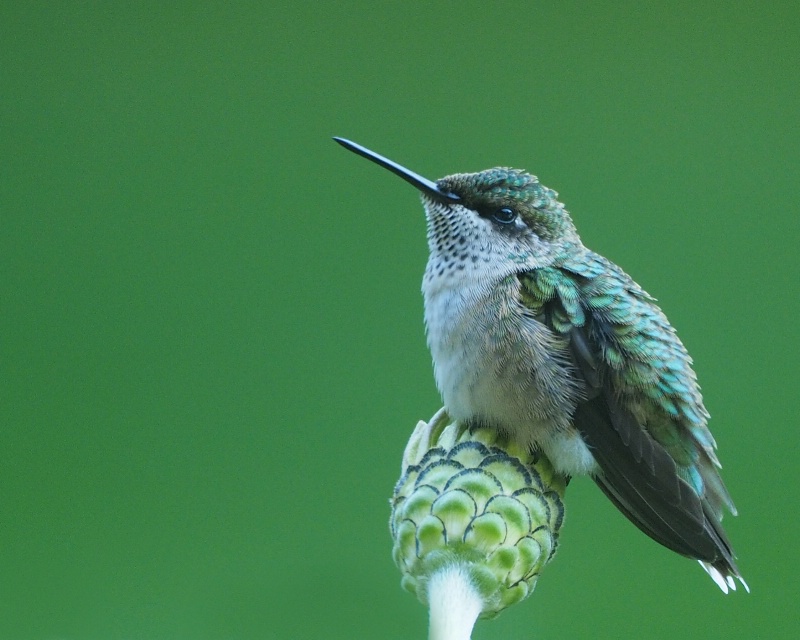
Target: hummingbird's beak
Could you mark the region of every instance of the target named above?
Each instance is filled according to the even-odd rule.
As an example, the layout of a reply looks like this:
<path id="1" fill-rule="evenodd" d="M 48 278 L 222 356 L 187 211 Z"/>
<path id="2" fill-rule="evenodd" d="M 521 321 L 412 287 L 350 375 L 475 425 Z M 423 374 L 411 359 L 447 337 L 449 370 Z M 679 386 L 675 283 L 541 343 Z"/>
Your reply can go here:
<path id="1" fill-rule="evenodd" d="M 370 160 L 394 173 L 430 197 L 443 202 L 460 202 L 461 198 L 454 194 L 443 191 L 435 183 L 376 153 L 354 142 L 338 137 L 332 138 L 341 145 L 349 150 Z"/>

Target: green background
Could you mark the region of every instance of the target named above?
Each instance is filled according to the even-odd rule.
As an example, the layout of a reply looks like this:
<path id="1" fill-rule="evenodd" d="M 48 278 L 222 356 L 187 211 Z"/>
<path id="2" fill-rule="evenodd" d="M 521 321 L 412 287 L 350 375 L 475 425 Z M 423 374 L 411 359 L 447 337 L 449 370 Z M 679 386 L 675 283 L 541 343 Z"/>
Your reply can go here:
<path id="1" fill-rule="evenodd" d="M 387 503 L 408 433 L 440 406 L 424 341 L 420 280 L 427 254 L 422 208 L 409 185 L 331 143 L 331 135 L 350 137 L 431 177 L 503 164 L 529 169 L 562 195 L 587 245 L 619 263 L 659 300 L 694 357 L 739 517 L 725 520 L 753 593 L 724 596 L 694 563 L 665 551 L 634 529 L 585 478 L 571 483 L 561 550 L 530 599 L 477 628 L 473 638 L 789 638 L 798 636 L 797 450 L 798 185 L 800 181 L 800 10 L 797 3 L 370 3 L 1 3 L 0 20 L 0 639 L 424 638 L 426 610 L 399 587 L 399 574 L 391 562 Z"/>

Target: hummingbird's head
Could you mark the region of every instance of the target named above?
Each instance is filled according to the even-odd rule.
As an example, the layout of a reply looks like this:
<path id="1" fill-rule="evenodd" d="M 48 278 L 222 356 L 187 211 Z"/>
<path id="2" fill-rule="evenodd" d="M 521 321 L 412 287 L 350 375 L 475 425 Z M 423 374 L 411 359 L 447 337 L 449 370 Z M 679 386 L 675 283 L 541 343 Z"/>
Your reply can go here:
<path id="1" fill-rule="evenodd" d="M 536 177 L 522 170 L 498 167 L 476 173 L 454 174 L 436 181 L 439 191 L 458 197 L 457 201 L 444 200 L 423 192 L 423 198 L 428 220 L 431 250 L 446 250 L 454 240 L 457 245 L 465 242 L 461 237 L 466 236 L 471 244 L 482 247 L 482 254 L 493 254 L 494 260 L 499 257 L 510 258 L 516 263 L 529 263 L 530 267 L 547 265 L 568 243 L 576 239 L 575 228 L 567 211 L 557 199 L 557 193 L 541 184 Z"/>
<path id="2" fill-rule="evenodd" d="M 541 184 L 535 176 L 520 170 L 505 168 L 495 168 L 476 173 L 454 174 L 433 182 L 355 143 L 339 138 L 334 139 L 350 150 L 388 169 L 421 191 L 428 221 L 428 238 L 431 255 L 442 260 L 444 267 L 462 270 L 468 265 L 490 264 L 506 273 L 544 266 L 552 263 L 568 246 L 579 240 L 567 210 L 557 199 L 557 193 Z"/>

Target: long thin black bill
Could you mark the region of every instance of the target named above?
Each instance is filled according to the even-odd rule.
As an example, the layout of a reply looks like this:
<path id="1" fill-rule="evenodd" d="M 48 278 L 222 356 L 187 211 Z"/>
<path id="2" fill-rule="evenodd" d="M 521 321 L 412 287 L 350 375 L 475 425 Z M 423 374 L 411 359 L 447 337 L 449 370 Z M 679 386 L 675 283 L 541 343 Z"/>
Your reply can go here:
<path id="1" fill-rule="evenodd" d="M 462 199 L 457 195 L 440 190 L 436 183 L 431 181 L 400 165 L 356 143 L 346 139 L 338 137 L 332 138 L 341 145 L 351 151 L 366 158 L 387 169 L 403 179 L 421 191 L 437 199 L 444 201 L 458 202 Z"/>

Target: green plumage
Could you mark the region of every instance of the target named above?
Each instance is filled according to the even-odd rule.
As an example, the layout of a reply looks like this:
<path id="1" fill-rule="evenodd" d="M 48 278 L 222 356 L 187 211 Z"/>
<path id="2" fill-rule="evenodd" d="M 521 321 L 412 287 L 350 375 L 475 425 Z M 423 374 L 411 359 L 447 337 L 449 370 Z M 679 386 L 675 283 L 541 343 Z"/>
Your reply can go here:
<path id="1" fill-rule="evenodd" d="M 678 465 L 678 471 L 694 490 L 712 506 L 714 514 L 719 517 L 722 504 L 735 511 L 732 500 L 719 480 L 714 440 L 706 425 L 708 414 L 703 405 L 690 357 L 654 300 L 616 266 L 588 250 L 577 256 L 571 255 L 558 266 L 533 270 L 520 275 L 526 302 L 534 310 L 548 309 L 547 324 L 566 337 L 575 329 L 586 328 L 588 319 L 588 334 L 596 366 L 623 405 L 634 408 L 642 419 L 642 425 L 658 443 L 662 445 Z"/>

